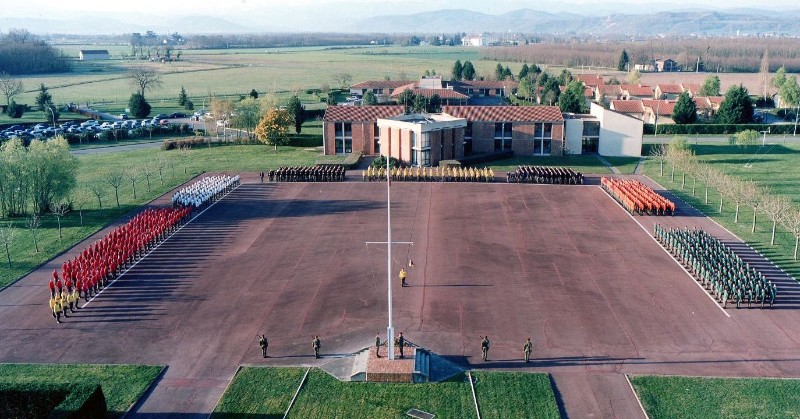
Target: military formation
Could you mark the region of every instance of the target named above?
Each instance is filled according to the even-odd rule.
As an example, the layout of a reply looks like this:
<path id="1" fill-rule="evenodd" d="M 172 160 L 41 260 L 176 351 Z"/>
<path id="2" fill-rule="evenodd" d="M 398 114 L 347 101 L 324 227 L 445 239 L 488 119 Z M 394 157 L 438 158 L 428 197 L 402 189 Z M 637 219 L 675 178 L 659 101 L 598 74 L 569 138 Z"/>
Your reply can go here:
<path id="1" fill-rule="evenodd" d="M 239 185 L 240 181 L 240 176 L 214 175 L 216 176 L 207 176 L 184 188 L 173 194 L 172 199 L 173 206 L 192 207 L 196 209 L 216 200 L 223 196 L 228 192 Z"/>
<path id="2" fill-rule="evenodd" d="M 346 170 L 343 165 L 323 165 L 321 166 L 303 166 L 281 167 L 276 170 L 270 170 L 268 173 L 268 181 L 273 182 L 344 182 Z"/>
<path id="3" fill-rule="evenodd" d="M 527 165 L 523 166 L 518 166 L 516 170 L 507 172 L 506 179 L 508 183 L 525 183 L 548 184 L 567 184 L 576 185 L 583 184 L 583 174 L 567 167 L 532 166 Z"/>
<path id="4" fill-rule="evenodd" d="M 749 309 L 755 303 L 761 308 L 767 306 L 773 308 L 777 293 L 777 286 L 760 272 L 751 267 L 718 239 L 699 229 L 667 229 L 655 223 L 654 228 L 655 238 L 682 263 L 725 309 L 728 302 L 735 303 L 737 309 L 746 303 Z"/>
<path id="5" fill-rule="evenodd" d="M 59 274 L 58 270 L 54 270 L 48 284 L 50 293 L 49 306 L 53 317 L 61 324 L 61 317 L 68 317 L 68 313 L 78 310 L 81 296 L 87 302 L 118 276 L 171 234 L 189 217 L 192 211 L 191 206 L 177 208 L 158 208 L 148 209 L 138 214 L 126 224 L 116 228 L 104 237 L 86 248 L 76 257 L 63 263 Z"/>
<path id="6" fill-rule="evenodd" d="M 494 179 L 494 170 L 487 168 L 437 167 L 433 168 L 427 167 L 397 167 L 390 169 L 391 181 L 398 181 L 427 182 L 492 182 Z M 378 168 L 370 167 L 366 170 L 362 171 L 362 180 L 371 182 L 376 181 L 386 181 L 387 172 L 385 168 Z"/>
<path id="7" fill-rule="evenodd" d="M 611 196 L 616 200 L 628 211 L 632 214 L 667 215 L 674 215 L 676 208 L 675 204 L 662 196 L 647 186 L 635 180 L 630 180 L 601 177 L 601 187 Z"/>

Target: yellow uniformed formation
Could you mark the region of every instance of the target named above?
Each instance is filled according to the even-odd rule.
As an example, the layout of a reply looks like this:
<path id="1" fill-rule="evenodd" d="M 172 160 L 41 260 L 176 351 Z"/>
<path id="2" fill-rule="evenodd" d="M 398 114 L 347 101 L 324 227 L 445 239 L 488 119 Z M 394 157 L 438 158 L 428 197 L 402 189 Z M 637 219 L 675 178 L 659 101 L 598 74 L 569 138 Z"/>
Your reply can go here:
<path id="1" fill-rule="evenodd" d="M 412 181 L 429 182 L 433 181 L 442 182 L 491 182 L 494 178 L 494 171 L 490 168 L 472 168 L 452 167 L 436 168 L 420 167 L 407 167 L 403 168 L 391 168 L 390 173 L 392 181 Z M 386 181 L 386 169 L 370 167 L 362 172 L 363 181 Z"/>

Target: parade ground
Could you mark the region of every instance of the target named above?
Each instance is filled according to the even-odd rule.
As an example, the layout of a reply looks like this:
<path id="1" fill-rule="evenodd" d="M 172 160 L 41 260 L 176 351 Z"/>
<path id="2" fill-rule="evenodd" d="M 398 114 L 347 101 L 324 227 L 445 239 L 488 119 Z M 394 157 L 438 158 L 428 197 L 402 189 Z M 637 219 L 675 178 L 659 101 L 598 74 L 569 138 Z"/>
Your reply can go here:
<path id="1" fill-rule="evenodd" d="M 490 183 L 392 183 L 392 240 L 414 243 L 393 246 L 394 327 L 408 339 L 465 368 L 551 373 L 559 401 L 569 417 L 644 417 L 626 375 L 646 374 L 749 377 L 800 377 L 800 288 L 753 253 L 752 258 L 779 283 L 779 297 L 774 309 L 722 309 L 651 236 L 654 221 L 677 227 L 701 227 L 734 246 L 738 240 L 709 219 L 679 203 L 676 217 L 632 217 L 601 189 L 596 184 L 579 186 Z M 94 236 L 0 292 L 0 363 L 91 363 L 167 365 L 167 369 L 130 417 L 172 414 L 176 417 L 205 417 L 211 412 L 240 365 L 319 366 L 373 344 L 376 333 L 385 336 L 387 321 L 386 244 L 365 244 L 386 240 L 386 184 L 355 181 L 339 183 L 259 183 L 257 175 L 248 173 L 239 187 L 197 216 L 62 325 L 49 315 L 47 282 L 51 271 L 105 233 Z M 522 346 L 528 336 L 535 342 L 532 363 L 522 363 Z M 481 361 L 480 340 L 486 334 L 492 341 L 488 362 Z M 321 337 L 323 358 L 315 360 L 310 346 L 313 334 Z M 411 259 L 407 287 L 401 288 L 396 272 Z M 257 335 L 268 336 L 270 358 L 261 358 Z M 168 204 L 169 194 L 153 203 Z"/>

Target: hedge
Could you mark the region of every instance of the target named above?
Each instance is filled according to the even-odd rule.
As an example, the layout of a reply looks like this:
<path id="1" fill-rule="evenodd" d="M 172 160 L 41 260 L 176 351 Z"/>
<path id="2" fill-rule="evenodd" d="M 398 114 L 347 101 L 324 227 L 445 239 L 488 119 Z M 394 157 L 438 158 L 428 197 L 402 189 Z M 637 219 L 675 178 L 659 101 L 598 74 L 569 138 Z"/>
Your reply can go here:
<path id="1" fill-rule="evenodd" d="M 161 149 L 164 150 L 168 150 L 179 149 L 185 147 L 192 148 L 200 146 L 208 146 L 208 140 L 203 137 L 189 137 L 191 138 L 179 139 L 167 139 L 162 142 Z"/>
<path id="2" fill-rule="evenodd" d="M 498 153 L 494 153 L 476 154 L 458 159 L 461 164 L 465 166 L 472 166 L 492 161 L 508 159 L 514 157 L 513 151 L 505 151 Z"/>
<path id="3" fill-rule="evenodd" d="M 794 131 L 794 124 L 663 124 L 658 126 L 658 135 L 696 135 L 709 134 L 728 135 L 747 130 L 764 131 L 770 130 L 770 134 L 792 134 Z M 653 135 L 655 132 L 654 124 L 644 124 L 644 135 Z"/>
<path id="4" fill-rule="evenodd" d="M 22 383 L 0 382 L 0 417 L 38 417 L 58 419 L 86 418 L 105 417 L 108 412 L 104 395 L 100 385 L 36 383 Z"/>

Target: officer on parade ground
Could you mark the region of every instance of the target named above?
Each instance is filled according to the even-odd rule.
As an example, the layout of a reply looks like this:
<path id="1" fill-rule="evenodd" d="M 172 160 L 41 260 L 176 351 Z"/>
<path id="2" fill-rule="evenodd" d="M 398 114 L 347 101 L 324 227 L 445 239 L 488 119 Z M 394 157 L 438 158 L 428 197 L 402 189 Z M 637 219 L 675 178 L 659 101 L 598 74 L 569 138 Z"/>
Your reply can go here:
<path id="1" fill-rule="evenodd" d="M 320 339 L 315 335 L 312 341 L 312 347 L 314 351 L 315 358 L 320 358 L 319 351 L 320 351 L 321 343 Z"/>
<path id="2" fill-rule="evenodd" d="M 401 268 L 401 269 L 398 276 L 401 281 L 401 286 L 404 287 L 408 284 L 406 282 L 407 274 L 407 270 L 406 272 L 405 268 Z"/>
<path id="3" fill-rule="evenodd" d="M 399 348 L 400 354 L 400 358 L 404 358 L 404 352 L 405 340 L 403 335 L 401 331 L 396 339 L 396 343 Z"/>
<path id="4" fill-rule="evenodd" d="M 381 344 L 380 332 L 379 334 L 376 334 L 375 346 L 376 350 L 376 357 L 380 358 L 380 354 L 379 352 Z"/>
<path id="5" fill-rule="evenodd" d="M 524 357 L 525 362 L 528 363 L 530 359 L 530 355 L 532 351 L 533 347 L 533 345 L 530 337 L 528 337 L 523 347 Z"/>
<path id="6" fill-rule="evenodd" d="M 490 342 L 488 336 L 484 336 L 481 342 L 482 356 L 483 361 L 487 361 L 488 357 L 488 351 L 490 346 Z"/>
<path id="7" fill-rule="evenodd" d="M 263 333 L 260 337 L 259 341 L 259 345 L 261 348 L 262 352 L 262 356 L 263 358 L 267 358 L 268 357 L 267 353 L 268 347 L 268 340 Z"/>

